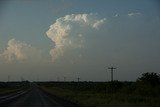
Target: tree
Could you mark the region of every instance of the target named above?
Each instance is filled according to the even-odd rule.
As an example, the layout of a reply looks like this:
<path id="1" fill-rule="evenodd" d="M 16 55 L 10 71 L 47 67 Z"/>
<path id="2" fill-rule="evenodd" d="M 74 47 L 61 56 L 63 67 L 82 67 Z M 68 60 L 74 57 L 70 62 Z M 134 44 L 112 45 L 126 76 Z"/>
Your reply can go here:
<path id="1" fill-rule="evenodd" d="M 143 72 L 142 77 L 138 78 L 138 81 L 145 82 L 143 83 L 148 83 L 152 85 L 155 85 L 160 84 L 160 77 L 157 73 L 151 72 L 152 73 L 146 72 L 148 73 L 144 73 Z"/>

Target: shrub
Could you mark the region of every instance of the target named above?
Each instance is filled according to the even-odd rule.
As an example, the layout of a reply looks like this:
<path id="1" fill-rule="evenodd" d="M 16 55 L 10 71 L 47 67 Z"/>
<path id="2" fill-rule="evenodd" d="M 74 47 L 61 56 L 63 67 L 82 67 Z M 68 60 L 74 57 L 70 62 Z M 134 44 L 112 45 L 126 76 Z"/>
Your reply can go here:
<path id="1" fill-rule="evenodd" d="M 157 73 L 151 72 L 152 73 L 146 72 L 148 73 L 144 73 L 143 72 L 142 77 L 138 78 L 138 80 L 136 81 L 142 82 L 146 84 L 149 84 L 153 86 L 160 84 L 160 77 Z"/>

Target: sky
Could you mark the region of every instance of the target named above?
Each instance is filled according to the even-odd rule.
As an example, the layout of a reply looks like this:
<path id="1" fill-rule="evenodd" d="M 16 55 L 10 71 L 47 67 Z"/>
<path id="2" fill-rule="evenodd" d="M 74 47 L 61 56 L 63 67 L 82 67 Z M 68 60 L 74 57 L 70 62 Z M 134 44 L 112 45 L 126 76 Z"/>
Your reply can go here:
<path id="1" fill-rule="evenodd" d="M 0 81 L 8 81 L 8 76 L 10 81 L 15 81 L 23 79 L 31 81 L 54 81 L 61 80 L 65 77 L 67 81 L 76 81 L 79 76 L 81 81 L 110 81 L 110 71 L 107 67 L 113 66 L 117 68 L 114 72 L 114 80 L 125 81 L 135 81 L 142 73 L 149 72 L 153 72 L 160 73 L 160 18 L 160 2 L 157 0 L 1 0 L 0 3 Z"/>

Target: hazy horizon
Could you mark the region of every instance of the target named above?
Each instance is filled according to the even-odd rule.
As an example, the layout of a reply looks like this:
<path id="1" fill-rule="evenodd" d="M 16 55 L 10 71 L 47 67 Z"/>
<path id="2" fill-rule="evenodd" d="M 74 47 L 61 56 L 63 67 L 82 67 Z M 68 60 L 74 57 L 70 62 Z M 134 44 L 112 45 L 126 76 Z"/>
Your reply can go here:
<path id="1" fill-rule="evenodd" d="M 122 81 L 135 81 L 142 73 L 149 72 L 153 72 L 160 73 L 160 11 L 160 2 L 157 0 L 120 0 L 122 1 L 114 0 L 38 0 L 1 0 L 0 3 L 0 81 L 7 81 L 9 76 L 12 81 L 20 80 L 22 76 L 26 80 L 34 81 L 39 80 L 50 81 L 63 80 L 64 76 L 69 81 L 74 81 L 78 76 L 83 81 L 110 81 L 110 71 L 105 68 L 112 66 L 117 67 L 114 73 L 114 79 Z"/>

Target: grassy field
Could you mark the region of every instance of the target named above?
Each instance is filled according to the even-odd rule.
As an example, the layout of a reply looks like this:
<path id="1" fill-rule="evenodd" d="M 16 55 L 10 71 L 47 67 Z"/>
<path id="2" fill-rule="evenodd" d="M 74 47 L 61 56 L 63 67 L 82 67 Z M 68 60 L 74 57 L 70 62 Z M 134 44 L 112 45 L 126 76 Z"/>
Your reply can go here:
<path id="1" fill-rule="evenodd" d="M 0 88 L 0 95 L 3 95 L 6 94 L 15 92 L 19 89 L 14 88 Z"/>
<path id="2" fill-rule="evenodd" d="M 85 107 L 159 107 L 160 105 L 160 95 L 159 90 L 160 92 L 160 86 L 158 85 L 154 86 L 144 83 L 146 84 L 139 82 L 123 82 L 113 81 L 115 82 L 110 82 L 106 83 L 102 82 L 57 82 L 51 82 L 39 83 L 43 90 L 54 95 L 62 98 L 79 104 L 80 106 Z"/>
<path id="3" fill-rule="evenodd" d="M 0 82 L 0 96 L 12 93 L 16 92 L 20 90 L 24 90 L 28 88 L 29 88 L 29 82 Z"/>

